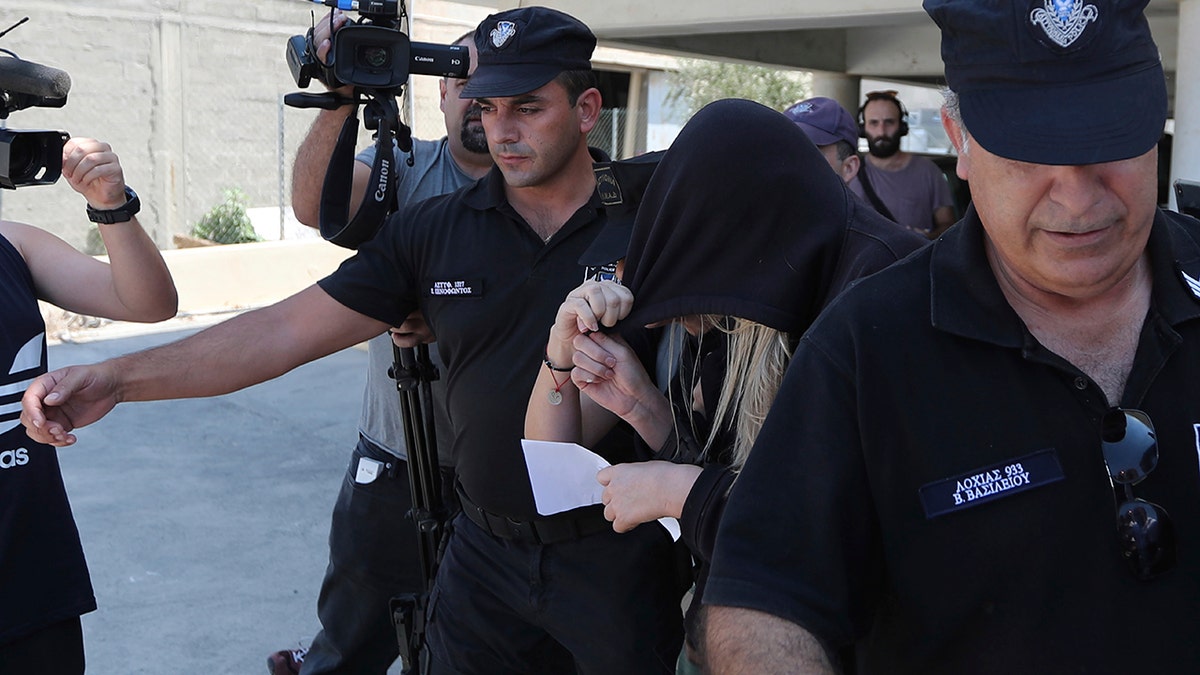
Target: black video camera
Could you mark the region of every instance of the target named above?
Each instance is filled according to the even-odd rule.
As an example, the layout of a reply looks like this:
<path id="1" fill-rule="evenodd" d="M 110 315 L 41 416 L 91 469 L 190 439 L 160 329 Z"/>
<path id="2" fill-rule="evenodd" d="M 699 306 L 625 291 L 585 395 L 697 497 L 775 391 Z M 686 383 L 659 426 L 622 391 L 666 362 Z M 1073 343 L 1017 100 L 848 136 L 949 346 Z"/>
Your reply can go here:
<path id="1" fill-rule="evenodd" d="M 1174 182 L 1174 187 L 1178 212 L 1200 219 L 1200 182 L 1179 179 Z"/>
<path id="2" fill-rule="evenodd" d="M 413 43 L 401 28 L 407 20 L 404 0 L 310 0 L 329 7 L 360 12 L 360 21 L 345 25 L 333 34 L 327 67 L 317 57 L 312 30 L 289 39 L 286 54 L 288 65 L 298 86 L 306 89 L 314 76 L 332 88 L 353 85 L 353 95 L 347 96 L 331 91 L 315 94 L 298 92 L 285 95 L 284 102 L 291 107 L 333 109 L 346 105 L 353 106 L 351 115 L 344 122 L 326 172 L 321 198 L 319 228 L 323 237 L 336 244 L 352 249 L 373 236 L 393 207 L 398 175 L 391 165 L 393 145 L 408 156 L 408 166 L 413 165 L 411 129 L 401 121 L 397 99 L 401 96 L 410 74 L 465 78 L 470 68 L 470 52 L 466 46 Z M 353 172 L 355 132 L 359 105 L 365 105 L 363 125 L 374 131 L 376 153 L 368 185 L 379 186 L 374 199 L 364 199 L 354 216 L 348 213 Z"/>
<path id="3" fill-rule="evenodd" d="M 50 130 L 17 130 L 0 128 L 0 188 L 15 189 L 20 186 L 53 184 L 61 175 L 63 146 L 70 136 L 65 132 Z M 70 77 L 63 71 L 20 59 L 7 50 L 0 49 L 6 56 L 0 55 L 0 120 L 6 120 L 10 113 L 30 107 L 44 107 L 59 108 L 65 105 L 70 85 Z"/>
<path id="4" fill-rule="evenodd" d="M 400 29 L 404 16 L 403 1 L 396 0 L 311 0 L 327 6 L 345 10 L 354 9 L 361 15 L 358 22 L 344 26 L 333 35 L 328 66 L 323 65 L 317 58 L 311 30 L 305 36 L 297 35 L 289 39 L 286 56 L 289 67 L 298 87 L 306 88 L 314 76 L 332 87 L 351 85 L 361 89 L 385 92 L 402 88 L 411 74 L 464 78 L 469 70 L 469 52 L 465 46 L 411 42 L 408 35 Z"/>

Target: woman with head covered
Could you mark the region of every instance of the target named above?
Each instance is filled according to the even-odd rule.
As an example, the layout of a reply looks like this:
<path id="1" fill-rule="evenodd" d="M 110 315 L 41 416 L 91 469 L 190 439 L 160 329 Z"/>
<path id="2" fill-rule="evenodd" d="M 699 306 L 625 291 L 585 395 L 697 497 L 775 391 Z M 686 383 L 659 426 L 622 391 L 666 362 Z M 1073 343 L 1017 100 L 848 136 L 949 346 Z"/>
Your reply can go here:
<path id="1" fill-rule="evenodd" d="M 769 409 L 796 340 L 829 302 L 854 280 L 888 265 L 920 247 L 924 240 L 893 225 L 852 194 L 801 130 L 780 113 L 746 100 L 722 100 L 705 107 L 690 120 L 662 158 L 642 196 L 626 250 L 612 250 L 609 260 L 624 257 L 621 282 L 589 282 L 571 292 L 559 309 L 546 349 L 546 363 L 531 394 L 526 423 L 527 438 L 593 444 L 622 419 L 634 429 L 648 461 L 612 466 L 598 473 L 606 514 L 618 532 L 665 516 L 680 517 L 683 537 L 698 562 L 696 599 L 703 591 L 704 571 L 724 501 Z M 628 345 L 647 343 L 646 330 L 670 324 L 684 328 L 686 336 L 660 352 L 669 363 Z M 669 382 L 655 382 L 649 373 L 672 372 Z M 626 239 L 601 235 L 596 246 Z M 689 611 L 689 645 L 694 634 L 694 611 Z"/>

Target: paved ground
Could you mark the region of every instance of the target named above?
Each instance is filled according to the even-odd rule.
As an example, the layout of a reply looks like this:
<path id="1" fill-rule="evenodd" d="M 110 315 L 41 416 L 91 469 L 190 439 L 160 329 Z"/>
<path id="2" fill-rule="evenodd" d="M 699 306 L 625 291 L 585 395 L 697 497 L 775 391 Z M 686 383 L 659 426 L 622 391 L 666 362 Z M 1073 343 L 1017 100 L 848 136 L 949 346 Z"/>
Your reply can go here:
<path id="1" fill-rule="evenodd" d="M 269 652 L 309 641 L 318 628 L 314 605 L 326 562 L 329 515 L 354 441 L 366 360 L 365 350 L 349 349 L 298 369 L 274 381 L 225 396 L 206 399 L 122 404 L 101 422 L 80 431 L 78 444 L 60 452 L 62 467 L 88 560 L 100 610 L 83 618 L 89 675 L 153 673 L 260 674 Z M 183 337 L 196 329 L 50 346 L 50 367 L 95 361 Z"/>

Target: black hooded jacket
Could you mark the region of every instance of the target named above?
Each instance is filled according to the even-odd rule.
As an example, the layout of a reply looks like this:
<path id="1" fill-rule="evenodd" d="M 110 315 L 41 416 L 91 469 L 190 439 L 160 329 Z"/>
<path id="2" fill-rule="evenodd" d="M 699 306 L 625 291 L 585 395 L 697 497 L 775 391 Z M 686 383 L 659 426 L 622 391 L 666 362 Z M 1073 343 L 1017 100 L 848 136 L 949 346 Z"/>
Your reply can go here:
<path id="1" fill-rule="evenodd" d="M 662 157 L 642 197 L 629 243 L 624 278 L 636 301 L 628 322 L 637 325 L 693 314 L 729 315 L 751 320 L 798 336 L 809 326 L 820 310 L 856 279 L 887 266 L 928 242 L 883 218 L 851 192 L 804 133 L 784 115 L 751 101 L 731 99 L 714 102 L 696 113 Z"/>
<path id="2" fill-rule="evenodd" d="M 663 156 L 644 193 L 631 234 L 623 281 L 634 294 L 634 307 L 623 325 L 631 328 L 686 315 L 707 314 L 740 317 L 789 333 L 797 340 L 824 307 L 855 280 L 886 267 L 927 243 L 925 239 L 886 220 L 851 192 L 804 133 L 784 115 L 748 100 L 723 100 L 710 104 L 695 114 Z M 689 495 L 681 519 L 684 540 L 703 565 L 710 557 L 717 525 L 734 475 L 724 463 L 729 448 L 712 448 L 706 456 L 712 458 Z M 722 384 L 711 380 L 713 353 L 700 370 L 707 401 Z M 673 437 L 671 444 L 703 444 L 703 439 L 686 438 L 686 428 L 707 428 L 703 420 L 691 425 L 678 424 L 682 439 Z M 695 457 L 697 448 L 660 448 L 659 457 Z M 705 576 L 702 569 L 697 581 L 696 609 Z M 689 611 L 689 628 L 695 612 Z"/>

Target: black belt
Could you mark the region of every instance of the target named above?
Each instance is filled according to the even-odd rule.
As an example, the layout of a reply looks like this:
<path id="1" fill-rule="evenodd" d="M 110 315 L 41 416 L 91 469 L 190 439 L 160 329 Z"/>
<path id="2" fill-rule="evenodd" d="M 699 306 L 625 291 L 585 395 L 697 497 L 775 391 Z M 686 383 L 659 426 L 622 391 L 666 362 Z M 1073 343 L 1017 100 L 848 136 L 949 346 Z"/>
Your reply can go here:
<path id="1" fill-rule="evenodd" d="M 533 520 L 517 520 L 489 512 L 473 503 L 459 486 L 456 490 L 464 513 L 474 523 L 492 535 L 501 538 L 539 544 L 550 544 L 570 541 L 611 529 L 612 525 L 603 516 L 603 509 L 601 505 L 590 506 L 551 516 L 539 517 Z"/>

